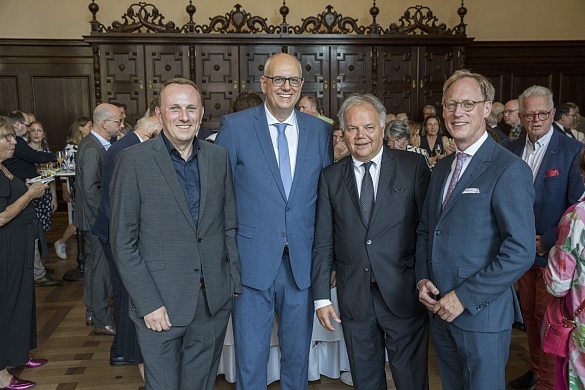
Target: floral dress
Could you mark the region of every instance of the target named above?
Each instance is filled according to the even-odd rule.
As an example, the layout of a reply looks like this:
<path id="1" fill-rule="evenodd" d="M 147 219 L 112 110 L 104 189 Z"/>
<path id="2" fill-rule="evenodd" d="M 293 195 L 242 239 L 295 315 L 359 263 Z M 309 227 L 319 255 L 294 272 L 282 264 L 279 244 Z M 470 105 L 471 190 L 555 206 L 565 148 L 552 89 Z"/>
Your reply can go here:
<path id="1" fill-rule="evenodd" d="M 566 211 L 558 225 L 557 231 L 558 239 L 554 247 L 550 250 L 548 265 L 544 274 L 544 278 L 548 291 L 555 296 L 564 296 L 570 292 L 572 300 L 572 312 L 585 300 L 585 196 L 578 203 L 572 206 Z M 568 381 L 570 389 L 585 389 L 585 384 L 585 311 L 575 318 L 576 326 L 569 342 L 568 367 Z"/>
<path id="2" fill-rule="evenodd" d="M 39 198 L 33 200 L 38 220 L 40 221 L 44 231 L 50 230 L 52 226 L 51 216 L 52 212 L 52 194 L 51 189 L 47 188 L 43 196 Z M 47 147 L 43 151 L 47 153 L 52 153 Z"/>

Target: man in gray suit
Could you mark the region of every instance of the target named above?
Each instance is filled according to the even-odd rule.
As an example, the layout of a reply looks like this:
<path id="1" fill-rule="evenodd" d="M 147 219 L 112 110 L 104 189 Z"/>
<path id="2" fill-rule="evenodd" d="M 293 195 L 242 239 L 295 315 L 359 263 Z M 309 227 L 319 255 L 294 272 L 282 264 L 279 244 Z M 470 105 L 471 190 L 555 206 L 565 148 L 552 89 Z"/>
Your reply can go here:
<path id="1" fill-rule="evenodd" d="M 130 318 L 134 321 L 145 366 L 146 389 L 213 389 L 234 294 L 241 293 L 239 257 L 236 245 L 237 223 L 232 175 L 227 151 L 221 147 L 195 139 L 204 113 L 199 91 L 194 83 L 185 79 L 173 79 L 164 83 L 160 93 L 160 107 L 156 107 L 156 113 L 163 126 L 163 131 L 155 138 L 122 151 L 114 172 L 110 193 L 111 206 L 110 245 L 122 280 L 130 298 Z"/>
<path id="2" fill-rule="evenodd" d="M 520 318 L 520 310 L 513 285 L 532 264 L 535 253 L 535 225 L 532 207 L 535 197 L 530 170 L 522 160 L 499 145 L 487 134 L 484 119 L 489 115 L 494 94 L 494 87 L 484 76 L 466 71 L 456 71 L 445 83 L 443 89 L 443 116 L 447 128 L 455 140 L 456 152 L 438 162 L 434 169 L 419 225 L 416 253 L 416 272 L 420 301 L 427 307 L 431 319 L 430 327 L 444 390 L 489 390 L 505 388 L 505 366 L 508 358 L 512 324 L 515 318 Z"/>
<path id="3" fill-rule="evenodd" d="M 335 330 L 329 318 L 341 322 L 330 301 L 330 277 L 332 266 L 335 260 L 341 321 L 349 358 L 353 382 L 355 389 L 374 390 L 387 388 L 385 372 L 385 349 L 387 353 L 396 389 L 420 390 L 428 389 L 428 316 L 418 300 L 415 279 L 415 255 L 416 231 L 430 179 L 430 172 L 423 155 L 387 148 L 384 144 L 385 107 L 376 97 L 368 94 L 349 96 L 338 111 L 346 143 L 351 155 L 324 169 L 320 177 L 318 197 L 312 272 L 312 293 L 319 321 L 328 330 Z"/>
<path id="4" fill-rule="evenodd" d="M 79 232 L 83 232 L 86 244 L 86 257 L 84 269 L 84 300 L 86 307 L 86 324 L 94 323 L 94 334 L 115 336 L 112 313 L 108 303 L 111 292 L 111 285 L 109 269 L 102 247 L 97 236 L 91 232 L 100 201 L 101 190 L 102 160 L 110 144 L 109 140 L 117 135 L 122 125 L 123 118 L 121 112 L 116 106 L 109 104 L 100 104 L 95 109 L 93 115 L 93 125 L 90 134 L 79 142 L 75 168 L 76 178 L 75 183 L 76 189 L 74 223 Z"/>

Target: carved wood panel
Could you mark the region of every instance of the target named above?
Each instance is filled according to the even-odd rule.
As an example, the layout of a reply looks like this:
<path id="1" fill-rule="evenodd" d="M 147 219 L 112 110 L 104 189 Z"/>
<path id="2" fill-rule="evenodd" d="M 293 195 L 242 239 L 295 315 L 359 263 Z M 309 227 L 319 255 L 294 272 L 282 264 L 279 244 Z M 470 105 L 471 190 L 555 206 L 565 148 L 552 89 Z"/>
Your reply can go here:
<path id="1" fill-rule="evenodd" d="M 350 95 L 354 93 L 371 93 L 372 65 L 371 47 L 363 45 L 361 46 L 332 46 L 330 63 L 331 69 L 331 88 L 330 93 L 331 99 L 328 116 L 332 118 L 337 116 L 339 108 L 345 99 Z"/>
<path id="2" fill-rule="evenodd" d="M 296 57 L 301 64 L 304 81 L 302 89 L 302 95 L 311 95 L 315 96 L 324 110 L 326 116 L 330 116 L 330 104 L 331 98 L 330 94 L 331 84 L 330 64 L 331 58 L 330 53 L 327 47 L 311 46 L 288 46 L 288 53 Z"/>
<path id="3" fill-rule="evenodd" d="M 184 46 L 158 45 L 146 45 L 144 49 L 145 55 L 145 60 L 146 78 L 145 87 L 147 94 L 147 108 L 150 99 L 157 97 L 161 86 L 165 82 L 170 79 L 180 77 L 189 78 L 189 69 L 188 48 Z"/>
<path id="4" fill-rule="evenodd" d="M 442 97 L 442 88 L 444 83 L 456 69 L 458 69 L 455 53 L 456 52 L 452 46 L 428 46 L 418 48 L 419 68 L 419 73 L 418 77 L 419 81 L 419 97 L 417 107 L 412 107 L 414 111 L 409 112 L 411 118 L 417 118 L 422 120 L 422 109 L 425 105 L 430 104 L 440 109 Z"/>
<path id="5" fill-rule="evenodd" d="M 378 84 L 377 91 L 377 95 L 382 101 L 388 112 L 396 114 L 402 112 L 410 113 L 412 107 L 416 107 L 418 98 L 417 94 L 419 81 L 417 77 L 418 65 L 418 55 L 417 48 L 406 46 L 389 46 L 385 47 L 378 47 L 378 74 L 377 78 Z"/>
<path id="6" fill-rule="evenodd" d="M 264 64 L 269 57 L 275 54 L 282 52 L 282 47 L 274 45 L 251 45 L 249 46 L 240 46 L 239 53 L 240 53 L 239 64 L 239 80 L 240 90 L 244 89 L 249 90 L 251 89 L 262 94 L 260 79 L 264 72 Z"/>

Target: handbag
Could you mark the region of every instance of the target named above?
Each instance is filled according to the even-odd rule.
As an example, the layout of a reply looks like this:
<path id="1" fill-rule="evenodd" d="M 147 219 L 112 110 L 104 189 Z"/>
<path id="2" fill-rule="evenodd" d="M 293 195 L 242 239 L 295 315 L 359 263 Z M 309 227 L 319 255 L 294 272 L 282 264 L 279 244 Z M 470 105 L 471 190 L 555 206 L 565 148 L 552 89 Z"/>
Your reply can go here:
<path id="1" fill-rule="evenodd" d="M 576 325 L 573 317 L 579 315 L 585 308 L 585 301 L 581 303 L 575 312 L 572 314 L 570 308 L 572 304 L 570 293 L 563 297 L 554 297 L 548 305 L 543 318 L 542 329 L 542 348 L 544 352 L 558 356 L 563 358 L 567 356 L 568 352 L 568 343 L 572 332 Z"/>

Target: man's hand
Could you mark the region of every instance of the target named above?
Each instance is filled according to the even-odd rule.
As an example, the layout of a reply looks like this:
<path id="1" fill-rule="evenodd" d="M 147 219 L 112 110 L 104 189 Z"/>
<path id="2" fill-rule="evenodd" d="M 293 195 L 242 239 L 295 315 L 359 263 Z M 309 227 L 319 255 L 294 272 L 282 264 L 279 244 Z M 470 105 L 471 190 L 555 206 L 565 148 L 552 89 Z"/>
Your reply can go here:
<path id="1" fill-rule="evenodd" d="M 465 307 L 462 305 L 454 291 L 451 291 L 441 298 L 435 305 L 432 309 L 434 313 L 438 314 L 440 318 L 448 322 L 452 322 L 456 318 L 465 310 Z"/>
<path id="2" fill-rule="evenodd" d="M 317 309 L 316 314 L 319 321 L 322 326 L 326 329 L 330 331 L 334 331 L 335 329 L 330 322 L 329 317 L 331 317 L 336 323 L 341 323 L 341 321 L 332 305 L 328 305 Z"/>
<path id="3" fill-rule="evenodd" d="M 433 308 L 438 302 L 432 297 L 439 294 L 439 291 L 433 283 L 428 279 L 423 279 L 418 283 L 419 295 L 419 301 L 429 310 L 433 310 Z"/>
<path id="4" fill-rule="evenodd" d="M 163 306 L 158 309 L 144 316 L 144 321 L 147 328 L 148 329 L 159 332 L 168 330 L 171 328 L 171 324 L 165 306 Z"/>

